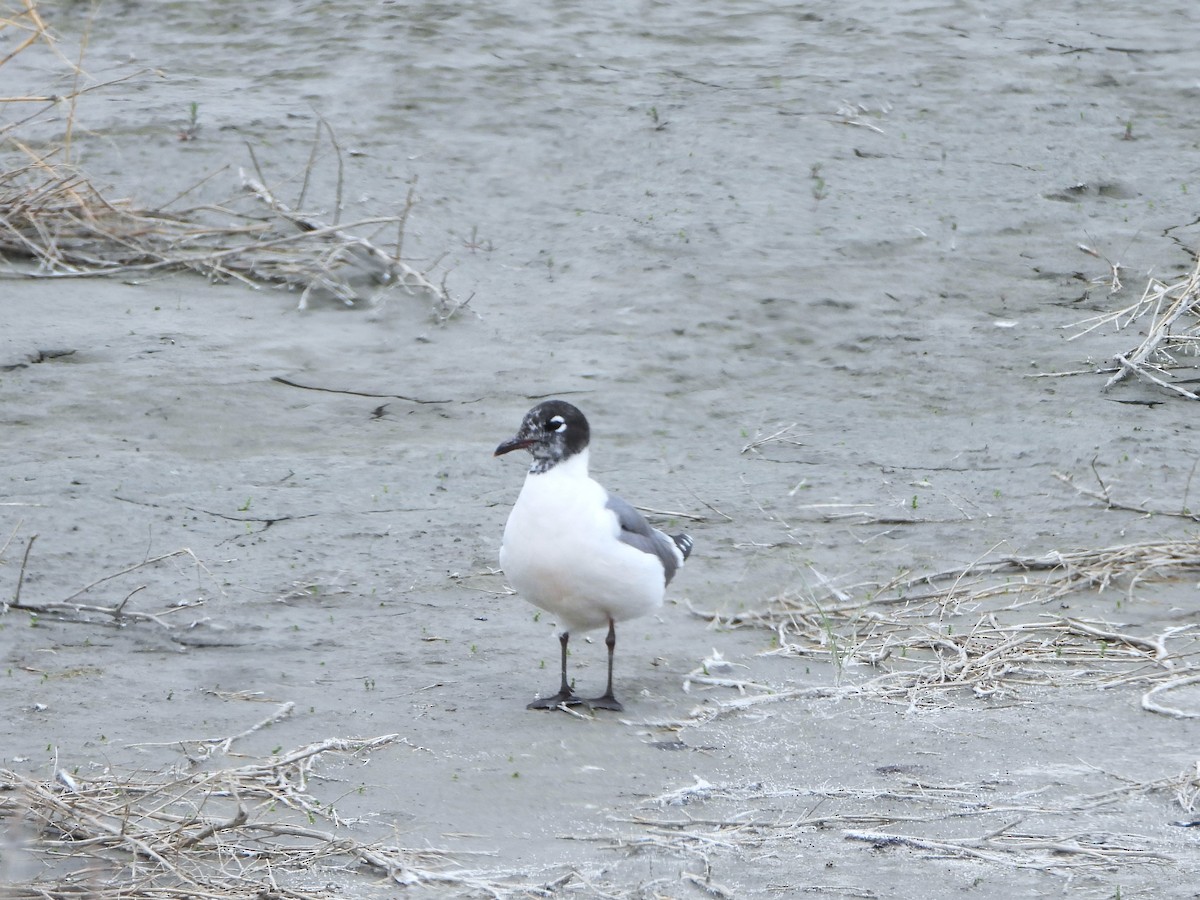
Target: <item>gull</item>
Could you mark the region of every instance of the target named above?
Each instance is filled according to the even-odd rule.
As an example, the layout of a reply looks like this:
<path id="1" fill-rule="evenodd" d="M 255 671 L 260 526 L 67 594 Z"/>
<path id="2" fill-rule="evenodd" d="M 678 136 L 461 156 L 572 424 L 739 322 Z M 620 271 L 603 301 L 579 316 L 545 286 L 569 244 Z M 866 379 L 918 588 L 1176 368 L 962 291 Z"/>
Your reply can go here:
<path id="1" fill-rule="evenodd" d="M 561 686 L 556 694 L 536 699 L 527 708 L 550 709 L 579 704 L 606 710 L 622 710 L 613 692 L 613 658 L 616 642 L 615 623 L 648 614 L 661 607 L 666 587 L 692 551 L 693 541 L 687 534 L 669 535 L 652 527 L 638 510 L 591 478 L 588 473 L 590 427 L 581 410 L 562 400 L 549 400 L 536 405 L 525 416 L 515 436 L 497 446 L 495 457 L 523 448 L 533 456 L 525 482 L 506 523 L 499 556 L 500 564 L 512 587 L 530 603 L 557 616 L 561 651 Z M 607 689 L 601 697 L 586 700 L 576 695 L 567 678 L 568 642 L 571 634 L 606 627 L 608 658 Z"/>

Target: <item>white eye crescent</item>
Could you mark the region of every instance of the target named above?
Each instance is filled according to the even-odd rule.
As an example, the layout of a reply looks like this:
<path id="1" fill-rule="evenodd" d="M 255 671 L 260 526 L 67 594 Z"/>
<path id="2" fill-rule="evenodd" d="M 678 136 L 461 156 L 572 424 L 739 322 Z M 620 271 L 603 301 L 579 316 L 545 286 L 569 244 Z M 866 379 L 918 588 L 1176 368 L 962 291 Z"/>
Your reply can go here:
<path id="1" fill-rule="evenodd" d="M 566 422 L 561 416 L 555 415 L 549 420 L 549 424 L 553 426 L 552 430 L 557 433 L 561 433 L 566 430 Z"/>

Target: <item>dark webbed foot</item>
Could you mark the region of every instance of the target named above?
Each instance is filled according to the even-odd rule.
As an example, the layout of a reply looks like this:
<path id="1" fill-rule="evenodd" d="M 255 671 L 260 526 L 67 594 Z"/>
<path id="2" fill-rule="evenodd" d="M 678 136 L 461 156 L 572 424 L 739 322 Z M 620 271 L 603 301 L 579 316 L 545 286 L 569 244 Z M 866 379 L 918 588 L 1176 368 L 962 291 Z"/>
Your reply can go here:
<path id="1" fill-rule="evenodd" d="M 598 709 L 609 710 L 618 712 L 623 711 L 623 706 L 611 693 L 607 693 L 599 698 L 583 700 L 591 709 Z"/>
<path id="2" fill-rule="evenodd" d="M 584 699 L 575 694 L 567 678 L 567 651 L 569 636 L 567 632 L 560 633 L 561 657 L 561 687 L 557 694 L 536 699 L 527 705 L 527 709 L 536 710 L 540 709 L 549 710 L 580 705 L 585 705 L 591 709 L 600 709 L 621 712 L 624 706 L 615 698 L 613 691 L 613 654 L 615 646 L 615 625 L 610 618 L 606 643 L 608 650 L 607 688 L 605 694 L 593 699 Z"/>
<path id="3" fill-rule="evenodd" d="M 572 706 L 584 704 L 589 702 L 578 696 L 571 691 L 561 691 L 557 694 L 536 699 L 527 705 L 526 709 L 542 709 L 553 710 L 565 705 Z"/>

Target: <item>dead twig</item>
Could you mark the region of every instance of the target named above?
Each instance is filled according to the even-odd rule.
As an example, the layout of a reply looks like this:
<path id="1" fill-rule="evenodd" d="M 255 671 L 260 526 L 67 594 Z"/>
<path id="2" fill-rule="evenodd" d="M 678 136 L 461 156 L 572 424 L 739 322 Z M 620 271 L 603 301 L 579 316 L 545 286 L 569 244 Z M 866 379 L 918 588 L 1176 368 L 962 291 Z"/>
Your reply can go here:
<path id="1" fill-rule="evenodd" d="M 174 627 L 161 617 L 181 607 L 176 606 L 157 613 L 127 609 L 128 601 L 136 594 L 145 589 L 146 585 L 138 586 L 127 592 L 121 601 L 108 606 L 81 602 L 78 598 L 111 581 L 177 557 L 185 556 L 191 559 L 199 570 L 207 571 L 202 563 L 190 549 L 184 548 L 143 560 L 138 563 L 96 579 L 60 601 L 41 601 L 35 602 L 22 599 L 20 589 L 36 534 L 26 544 L 16 592 L 12 601 L 4 604 L 4 611 L 11 609 L 27 612 L 35 615 L 68 614 L 79 616 L 101 616 L 113 625 L 120 625 L 128 621 L 150 622 L 167 631 L 172 631 Z"/>
<path id="2" fill-rule="evenodd" d="M 1093 459 L 1092 471 L 1100 487 L 1099 491 L 1089 489 L 1075 483 L 1072 476 L 1057 472 L 1053 473 L 1055 478 L 1071 487 L 1080 494 L 1102 502 L 1106 508 L 1126 511 L 1148 516 L 1165 516 L 1181 518 L 1200 523 L 1200 516 L 1191 512 L 1184 505 L 1178 510 L 1161 508 L 1157 509 L 1141 504 L 1133 504 L 1116 500 L 1112 497 L 1109 487 L 1100 476 Z"/>
<path id="3" fill-rule="evenodd" d="M 1193 673 L 1156 685 L 1144 694 L 1141 702 L 1142 708 L 1148 711 L 1176 718 L 1200 718 L 1200 711 L 1187 711 L 1163 705 L 1156 700 L 1156 696 L 1180 688 L 1200 683 L 1200 674 Z"/>
<path id="4" fill-rule="evenodd" d="M 1200 400 L 1200 395 L 1184 387 L 1178 379 L 1170 380 L 1165 373 L 1183 368 L 1195 369 L 1200 342 L 1200 255 L 1189 274 L 1169 283 L 1151 277 L 1139 299 L 1132 304 L 1067 326 L 1077 330 L 1068 340 L 1075 340 L 1108 325 L 1120 331 L 1149 316 L 1150 322 L 1144 337 L 1134 348 L 1112 356 L 1117 366 L 1102 388 L 1105 392 L 1128 377 L 1136 377 L 1172 394 L 1192 400 Z M 1119 266 L 1113 266 L 1114 293 L 1119 287 Z M 1096 255 L 1094 251 L 1081 245 L 1081 249 Z"/>
<path id="5" fill-rule="evenodd" d="M 1049 871 L 1118 860 L 1170 864 L 1174 858 L 1143 846 L 1133 846 L 1129 836 L 1105 835 L 1102 843 L 1091 835 L 1052 837 L 1032 835 L 1004 835 L 1010 826 L 976 839 L 943 839 L 935 840 L 917 836 L 875 832 L 846 831 L 844 836 L 848 840 L 868 842 L 877 848 L 898 846 L 927 851 L 939 856 L 973 858 L 1000 865 Z M 1150 843 L 1146 838 L 1140 838 L 1142 844 Z"/>
<path id="6" fill-rule="evenodd" d="M 510 874 L 470 871 L 453 861 L 469 854 L 428 847 L 410 848 L 359 838 L 335 808 L 309 794 L 309 781 L 317 765 L 331 754 L 352 755 L 365 763 L 370 753 L 395 745 L 413 746 L 399 734 L 364 739 L 331 738 L 244 765 L 181 777 L 173 773 L 122 775 L 106 767 L 93 775 L 59 769 L 54 778 L 43 782 L 0 768 L 0 819 L 17 815 L 37 830 L 21 851 L 40 863 L 35 881 L 7 883 L 5 896 L 34 898 L 71 896 L 184 898 L 285 897 L 294 900 L 315 900 L 326 892 L 310 890 L 313 867 L 337 865 L 352 878 L 357 864 L 384 875 L 396 885 L 449 887 L 494 897 L 533 893 L 538 885 L 524 884 Z M 88 870 L 105 869 L 103 884 L 89 878 Z"/>

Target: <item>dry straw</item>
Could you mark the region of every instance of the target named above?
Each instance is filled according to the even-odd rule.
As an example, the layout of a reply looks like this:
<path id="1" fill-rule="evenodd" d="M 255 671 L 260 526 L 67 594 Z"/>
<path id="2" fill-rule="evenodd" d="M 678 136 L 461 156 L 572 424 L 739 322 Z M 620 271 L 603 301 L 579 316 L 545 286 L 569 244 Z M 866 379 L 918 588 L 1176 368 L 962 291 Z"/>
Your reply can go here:
<path id="1" fill-rule="evenodd" d="M 401 256 L 405 226 L 416 199 L 411 188 L 401 212 L 342 224 L 294 209 L 278 197 L 250 149 L 253 173 L 242 172 L 239 194 L 219 203 L 172 210 L 213 176 L 208 176 L 156 209 L 110 197 L 72 163 L 71 148 L 77 102 L 82 95 L 118 82 L 82 87 L 82 68 L 65 57 L 32 0 L 0 11 L 0 33 L 16 34 L 15 47 L 0 59 L 0 73 L 25 54 L 49 53 L 51 64 L 65 71 L 72 86 L 66 94 L 0 96 L 0 260 L 24 260 L 24 266 L 7 265 L 0 273 L 8 277 L 69 278 L 105 276 L 140 277 L 190 270 L 213 280 L 240 282 L 254 288 L 281 287 L 299 292 L 301 309 L 318 297 L 349 304 L 383 301 L 394 288 L 431 298 L 433 315 L 441 322 L 450 319 L 470 302 L 454 299 L 444 278 L 432 275 L 440 259 L 422 269 L 409 264 Z M 341 210 L 344 179 L 342 152 L 330 126 L 319 120 L 297 207 L 302 204 L 322 146 L 331 146 L 338 170 L 333 210 Z M 21 135 L 34 127 L 57 121 L 61 117 L 61 138 L 51 144 L 35 146 Z M 394 235 L 388 248 L 361 233 Z M 140 72 L 117 81 L 124 81 L 148 74 Z"/>
<path id="2" fill-rule="evenodd" d="M 1008 780 L 995 779 L 977 783 L 938 783 L 897 771 L 867 787 L 834 786 L 802 787 L 758 781 L 715 783 L 700 779 L 646 800 L 638 814 L 614 818 L 613 833 L 563 836 L 627 852 L 656 852 L 686 860 L 682 880 L 700 887 L 714 897 L 735 897 L 741 894 L 717 880 L 716 865 L 731 857 L 780 862 L 794 857 L 796 847 L 811 843 L 813 833 L 833 833 L 876 850 L 899 849 L 940 860 L 972 860 L 1003 868 L 1032 870 L 1073 879 L 1080 876 L 1109 877 L 1118 867 L 1178 865 L 1180 860 L 1167 850 L 1178 847 L 1181 856 L 1191 852 L 1185 836 L 1167 849 L 1161 837 L 1081 826 L 1094 813 L 1119 822 L 1119 805 L 1152 794 L 1170 794 L 1187 813 L 1194 814 L 1200 800 L 1200 774 L 1191 769 L 1176 776 L 1141 782 L 1096 772 L 1120 782 L 1113 789 L 1080 795 L 1063 792 L 1055 783 L 1020 791 L 1007 790 Z M 787 887 L 788 895 L 826 892 L 815 885 L 802 891 L 794 882 Z M 673 878 L 663 878 L 663 891 L 670 897 Z M 874 892 L 848 892 L 847 896 L 875 897 Z M 1178 820 L 1169 824 L 1182 828 L 1196 823 Z"/>
<path id="3" fill-rule="evenodd" d="M 317 797 L 315 787 L 343 781 L 329 773 L 331 755 L 352 756 L 358 767 L 369 765 L 371 754 L 397 745 L 428 753 L 397 733 L 370 738 L 330 738 L 235 765 L 221 765 L 238 743 L 293 716 L 295 703 L 285 702 L 240 731 L 226 735 L 180 738 L 132 746 L 176 749 L 182 762 L 164 772 L 121 772 L 109 766 L 54 767 L 52 777 L 41 779 L 0 768 L 0 899 L 9 900 L 86 897 L 102 900 L 182 900 L 186 898 L 286 898 L 306 900 L 330 896 L 329 883 L 352 884 L 364 875 L 406 887 L 435 886 L 480 897 L 540 896 L 576 877 L 576 873 L 559 874 L 552 885 L 529 882 L 527 874 L 500 869 L 468 869 L 459 861 L 466 856 L 493 855 L 400 845 L 377 837 L 379 829 L 344 817 L 330 800 Z M 16 612 L 79 625 L 153 628 L 173 640 L 184 641 L 197 621 L 173 621 L 203 605 L 208 571 L 188 548 L 152 557 L 92 581 L 60 599 L 28 598 L 22 590 L 37 535 L 26 540 L 12 597 L 0 604 L 0 616 Z M 194 569 L 198 598 L 178 600 L 153 611 L 135 608 L 147 583 L 128 590 L 130 579 L 149 579 L 165 568 L 172 584 Z M 15 542 L 16 528 L 0 546 L 0 559 Z M 216 694 L 223 699 L 262 699 L 254 694 Z M 338 803 L 356 790 L 340 787 Z"/>
<path id="4" fill-rule="evenodd" d="M 1176 718 L 1200 718 L 1200 705 L 1185 696 L 1200 683 L 1195 623 L 1135 626 L 1063 611 L 1103 606 L 1136 616 L 1146 588 L 1182 581 L 1189 599 L 1200 572 L 1200 538 L 1185 538 L 1030 556 L 990 554 L 965 566 L 918 574 L 905 572 L 887 583 L 836 588 L 817 574 L 818 588 L 782 592 L 752 609 L 730 615 L 692 608 L 693 613 L 723 628 L 762 628 L 774 635 L 773 655 L 833 663 L 838 683 L 814 687 L 782 688 L 738 678 L 736 666 L 715 653 L 687 677 L 688 688 L 735 689 L 739 696 L 724 700 L 712 692 L 683 719 L 636 723 L 679 731 L 704 729 L 719 719 L 744 714 L 770 716 L 767 707 L 780 703 L 861 698 L 919 708 L 1044 701 L 1048 690 L 1078 686 L 1102 690 L 1130 684 L 1141 689 L 1144 710 Z M 1145 795 L 1165 795 L 1184 815 L 1168 831 L 1200 825 L 1200 769 L 1194 764 L 1178 774 L 1138 781 L 1095 770 L 1118 785 L 1098 793 L 1074 794 L 1053 782 L 1028 790 L 1010 791 L 1006 780 L 959 783 L 933 783 L 903 769 L 885 773 L 889 784 L 800 786 L 754 780 L 713 783 L 700 778 L 646 801 L 656 811 L 621 819 L 614 833 L 580 837 L 618 850 L 667 852 L 694 862 L 690 879 L 714 897 L 738 896 L 713 875 L 714 863 L 732 854 L 766 859 L 785 858 L 815 831 L 836 831 L 849 842 L 941 860 L 965 860 L 1071 878 L 1110 877 L 1117 868 L 1177 866 L 1190 851 L 1183 831 L 1178 841 L 1166 840 L 1162 829 L 1149 834 L 1097 829 L 1092 812 L 1120 822 L 1121 809 Z"/>
<path id="5" fill-rule="evenodd" d="M 854 695 L 917 706 L 948 704 L 964 693 L 986 699 L 1014 698 L 1033 686 L 1091 685 L 1105 688 L 1131 683 L 1144 687 L 1142 706 L 1149 711 L 1179 717 L 1200 717 L 1200 708 L 1181 708 L 1168 702 L 1167 694 L 1199 682 L 1197 631 L 1193 623 L 1174 625 L 1150 631 L 1063 612 L 1067 599 L 1082 594 L 1109 594 L 1116 606 L 1136 603 L 1139 590 L 1148 583 L 1200 577 L 1200 538 L 1186 538 L 1066 552 L 1051 552 L 1039 557 L 989 556 L 963 567 L 921 574 L 904 573 L 886 584 L 819 594 L 809 589 L 782 592 L 766 600 L 760 607 L 731 615 L 695 609 L 694 613 L 725 627 L 759 627 L 774 632 L 776 646 L 769 654 L 833 662 L 843 679 L 839 687 L 776 692 L 769 687 L 693 673 L 693 683 L 738 687 L 746 697 L 701 708 L 696 714 L 708 719 L 724 710 L 796 696 Z"/>
<path id="6" fill-rule="evenodd" d="M 1195 385 L 1200 378 L 1179 378 L 1176 372 L 1195 372 L 1200 344 L 1200 255 L 1191 271 L 1171 282 L 1151 278 L 1138 301 L 1118 309 L 1097 315 L 1068 326 L 1077 330 L 1068 340 L 1075 340 L 1109 326 L 1121 332 L 1150 317 L 1145 337 L 1135 346 L 1112 357 L 1116 365 L 1086 372 L 1098 371 L 1110 375 L 1104 386 L 1105 391 L 1129 377 L 1135 377 L 1173 395 L 1192 400 L 1200 400 L 1200 395 L 1187 385 Z M 1053 377 L 1086 373 L 1085 372 L 1043 373 L 1035 377 Z"/>
<path id="7" fill-rule="evenodd" d="M 330 738 L 246 764 L 205 771 L 119 774 L 107 768 L 91 775 L 57 770 L 53 779 L 37 781 L 10 770 L 0 770 L 0 819 L 11 835 L 27 834 L 30 841 L 5 847 L 5 900 L 88 897 L 104 900 L 182 900 L 186 898 L 291 898 L 297 900 L 330 896 L 329 886 L 366 871 L 401 886 L 436 885 L 496 897 L 540 891 L 542 887 L 508 880 L 504 873 L 483 874 L 463 868 L 455 859 L 466 854 L 429 847 L 410 848 L 384 841 L 363 841 L 354 836 L 354 825 L 310 792 L 320 762 L 332 754 L 349 755 L 364 766 L 372 753 L 398 744 L 419 750 L 397 733 L 366 739 Z"/>
<path id="8" fill-rule="evenodd" d="M 701 780 L 650 799 L 643 805 L 658 810 L 620 820 L 639 829 L 626 837 L 598 836 L 587 838 L 631 848 L 655 847 L 708 862 L 712 851 L 733 849 L 766 855 L 803 840 L 806 833 L 839 829 L 846 840 L 868 842 L 875 847 L 904 846 L 945 858 L 975 858 L 1005 866 L 1065 873 L 1087 867 L 1106 868 L 1115 863 L 1171 863 L 1171 857 L 1141 835 L 1091 831 L 1019 829 L 1025 820 L 1036 820 L 1050 829 L 1057 818 L 1070 828 L 1083 812 L 1109 806 L 1126 797 L 1159 792 L 1189 792 L 1193 805 L 1200 782 L 1191 772 L 1151 782 L 1128 783 L 1097 794 L 1048 798 L 1047 788 L 1005 793 L 999 784 L 941 784 L 899 774 L 889 786 L 865 788 L 768 786 L 758 782 L 718 785 Z M 982 830 L 972 838 L 937 836 L 937 826 L 977 823 Z M 879 829 L 904 828 L 907 834 Z M 704 806 L 703 815 L 693 807 Z"/>

